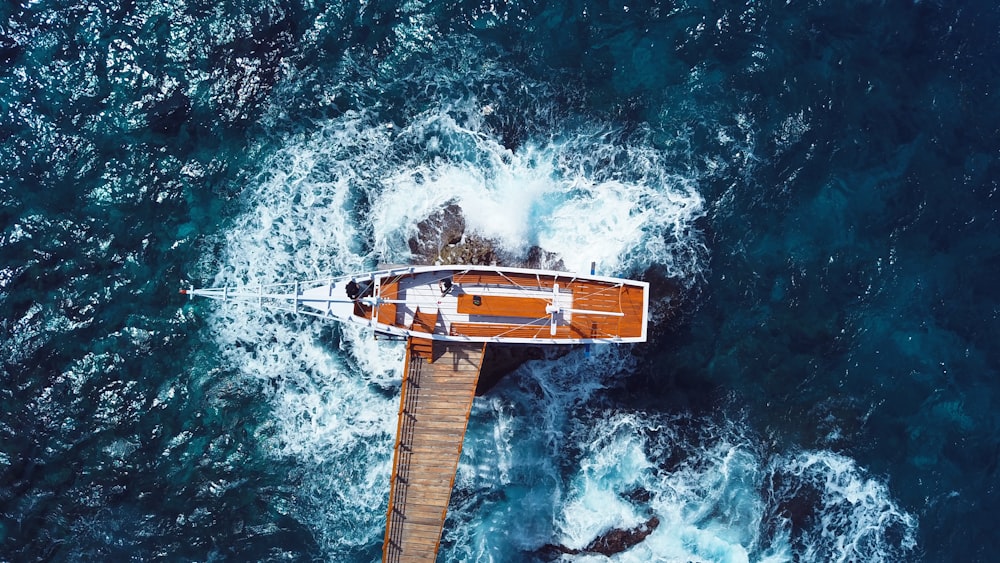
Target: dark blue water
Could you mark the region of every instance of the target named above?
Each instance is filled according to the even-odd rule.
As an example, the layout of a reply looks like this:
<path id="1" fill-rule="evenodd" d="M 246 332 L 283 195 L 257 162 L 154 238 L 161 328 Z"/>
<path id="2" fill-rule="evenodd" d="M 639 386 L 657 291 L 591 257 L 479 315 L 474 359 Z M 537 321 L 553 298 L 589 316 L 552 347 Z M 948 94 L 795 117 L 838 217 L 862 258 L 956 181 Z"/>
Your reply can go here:
<path id="1" fill-rule="evenodd" d="M 320 277 L 408 259 L 407 238 L 421 219 L 450 200 L 461 203 L 470 227 L 513 257 L 534 244 L 561 255 L 569 268 L 597 259 L 604 272 L 650 278 L 660 293 L 652 341 L 642 346 L 525 365 L 475 404 L 442 545 L 442 561 L 545 561 L 547 543 L 580 548 L 610 528 L 628 528 L 656 514 L 662 526 L 619 561 L 993 561 L 1000 430 L 993 399 L 1000 390 L 1000 227 L 999 9 L 989 2 L 534 2 L 510 3 L 66 2 L 5 3 L 0 13 L 0 560 L 286 560 L 373 561 L 380 557 L 401 350 L 335 326 L 180 299 L 178 286 Z"/>

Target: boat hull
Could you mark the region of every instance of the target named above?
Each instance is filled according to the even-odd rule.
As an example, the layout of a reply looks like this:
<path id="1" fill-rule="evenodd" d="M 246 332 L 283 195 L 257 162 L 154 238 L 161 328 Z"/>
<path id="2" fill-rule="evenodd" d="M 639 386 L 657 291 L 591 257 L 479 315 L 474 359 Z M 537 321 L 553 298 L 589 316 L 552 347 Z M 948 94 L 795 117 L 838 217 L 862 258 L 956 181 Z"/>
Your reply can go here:
<path id="1" fill-rule="evenodd" d="M 463 342 L 493 342 L 543 344 L 567 344 L 645 341 L 648 312 L 648 284 L 639 281 L 545 270 L 472 266 L 429 266 L 380 271 L 353 277 L 334 286 L 332 294 L 351 283 L 371 285 L 371 295 L 358 298 L 348 321 L 364 324 L 381 334 L 394 337 Z M 319 304 L 322 313 L 330 309 Z"/>
<path id="2" fill-rule="evenodd" d="M 415 338 L 439 341 L 526 344 L 541 345 L 644 342 L 647 337 L 649 299 L 648 282 L 537 269 L 462 265 L 458 266 L 404 266 L 355 275 L 313 281 L 262 287 L 255 291 L 219 288 L 191 290 L 185 293 L 227 300 L 256 301 L 259 305 L 365 326 L 383 336 L 402 339 Z"/>

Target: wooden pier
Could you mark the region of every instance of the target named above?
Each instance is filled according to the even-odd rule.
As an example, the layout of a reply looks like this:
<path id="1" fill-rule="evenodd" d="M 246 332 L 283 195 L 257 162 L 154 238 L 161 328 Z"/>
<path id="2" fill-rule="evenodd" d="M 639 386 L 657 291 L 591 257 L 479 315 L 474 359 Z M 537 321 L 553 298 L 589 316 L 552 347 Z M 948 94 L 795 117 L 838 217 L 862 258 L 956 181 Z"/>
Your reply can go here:
<path id="1" fill-rule="evenodd" d="M 646 341 L 650 295 L 648 282 L 611 277 L 584 274 L 532 268 L 510 268 L 467 264 L 389 267 L 366 273 L 245 288 L 222 287 L 182 290 L 183 294 L 221 300 L 254 303 L 261 307 L 336 320 L 373 330 L 377 335 L 408 339 L 401 395 L 382 560 L 389 562 L 435 561 L 487 342 L 509 345 L 567 345 L 599 343 L 637 343 Z"/>
<path id="2" fill-rule="evenodd" d="M 435 562 L 444 523 L 486 344 L 433 341 L 428 339 L 411 338 L 407 344 L 406 366 L 402 387 L 383 555 L 383 562 Z M 419 315 L 415 322 L 435 323 L 434 315 L 427 319 Z"/>

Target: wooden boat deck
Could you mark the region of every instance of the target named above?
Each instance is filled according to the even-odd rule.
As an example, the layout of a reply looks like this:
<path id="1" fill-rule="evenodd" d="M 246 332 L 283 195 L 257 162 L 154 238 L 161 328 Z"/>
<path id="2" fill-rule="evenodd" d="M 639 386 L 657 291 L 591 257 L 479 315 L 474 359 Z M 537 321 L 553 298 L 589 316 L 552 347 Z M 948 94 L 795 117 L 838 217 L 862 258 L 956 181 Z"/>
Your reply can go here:
<path id="1" fill-rule="evenodd" d="M 485 348 L 483 343 L 434 342 L 430 340 L 411 338 L 408 342 L 400 405 L 383 556 L 384 562 L 435 562 Z M 419 312 L 413 323 L 434 326 L 436 315 Z"/>
<path id="2" fill-rule="evenodd" d="M 645 285 L 610 282 L 568 275 L 556 278 L 526 273 L 473 270 L 455 273 L 451 278 L 454 285 L 448 292 L 439 288 L 441 280 L 433 274 L 419 274 L 415 276 L 391 276 L 381 279 L 383 297 L 387 300 L 378 316 L 380 321 L 402 328 L 435 334 L 493 339 L 511 338 L 547 340 L 600 339 L 609 341 L 643 338 L 646 321 Z M 555 284 L 559 286 L 558 293 L 559 305 L 566 310 L 557 314 L 555 335 L 550 332 L 551 319 L 546 307 L 552 303 Z M 371 319 L 371 310 L 365 310 L 363 316 Z"/>
<path id="3" fill-rule="evenodd" d="M 435 340 L 493 342 L 520 344 L 636 343 L 645 341 L 648 318 L 649 283 L 636 280 L 535 269 L 457 265 L 390 268 L 362 275 L 261 286 L 254 290 L 221 287 L 184 291 L 191 296 L 198 295 L 215 299 L 253 302 L 263 307 L 349 322 L 372 328 L 378 333 L 395 337 L 427 337 Z"/>

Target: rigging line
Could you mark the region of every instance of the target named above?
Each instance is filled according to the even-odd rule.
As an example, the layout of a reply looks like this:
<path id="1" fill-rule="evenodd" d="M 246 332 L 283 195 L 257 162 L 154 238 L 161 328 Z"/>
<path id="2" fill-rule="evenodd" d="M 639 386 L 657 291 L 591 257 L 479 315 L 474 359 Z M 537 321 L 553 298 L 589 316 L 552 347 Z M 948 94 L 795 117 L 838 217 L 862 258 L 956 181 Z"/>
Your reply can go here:
<path id="1" fill-rule="evenodd" d="M 506 330 L 492 337 L 502 337 L 516 330 L 524 328 L 536 327 L 539 329 L 535 334 L 536 337 L 549 321 L 549 317 L 541 317 L 522 324 L 516 324 L 512 325 Z M 471 323 L 475 325 L 493 325 L 495 326 L 502 323 Z M 540 322 L 544 323 L 542 325 L 536 324 Z"/>
<path id="2" fill-rule="evenodd" d="M 620 287 L 618 294 L 618 310 L 624 313 L 622 303 L 622 294 L 623 292 Z M 616 332 L 620 335 L 622 332 L 622 324 L 625 317 L 620 317 L 617 321 Z"/>
<path id="3" fill-rule="evenodd" d="M 393 283 L 397 284 L 402 282 L 403 279 L 407 276 L 412 276 L 416 275 L 412 270 L 411 266 L 409 269 L 394 275 L 396 276 L 388 283 Z"/>
<path id="4" fill-rule="evenodd" d="M 623 288 L 625 284 L 619 283 L 618 284 L 610 285 L 602 288 L 596 291 L 586 294 L 580 295 L 580 297 L 591 297 L 602 293 L 609 290 L 618 289 Z"/>
<path id="5" fill-rule="evenodd" d="M 289 288 L 294 287 L 296 282 L 276 282 L 274 283 L 259 283 L 254 285 L 246 284 L 234 286 L 220 286 L 204 288 L 199 288 L 198 291 L 227 291 L 242 294 L 251 291 L 255 289 L 259 292 L 266 289 L 277 288 Z M 348 275 L 338 278 L 325 278 L 314 280 L 301 280 L 298 282 L 301 288 L 306 288 L 313 289 L 329 283 L 344 279 L 349 279 Z"/>
<path id="6" fill-rule="evenodd" d="M 543 327 L 544 329 L 544 324 L 540 326 L 535 323 L 542 321 L 549 321 L 549 317 L 543 317 L 528 322 L 523 324 L 513 326 L 507 330 L 495 336 L 502 337 L 515 330 L 522 328 L 535 327 L 539 328 L 539 331 L 536 331 L 535 335 L 536 337 Z"/>
<path id="7" fill-rule="evenodd" d="M 494 270 L 494 273 L 498 274 L 505 279 L 515 286 L 520 289 L 528 289 L 523 286 L 509 277 L 504 273 L 498 270 Z"/>
<path id="8" fill-rule="evenodd" d="M 586 294 L 582 294 L 574 298 L 574 300 L 580 300 L 596 296 L 609 290 L 616 289 L 620 289 L 624 287 L 624 284 L 618 284 L 609 286 L 593 292 Z M 619 291 L 618 296 L 618 300 L 619 306 L 618 308 L 619 312 L 623 312 L 621 302 L 621 291 Z"/>
<path id="9" fill-rule="evenodd" d="M 421 282 L 421 284 L 431 285 L 435 283 L 438 283 L 448 278 L 452 278 L 456 275 L 460 275 L 464 273 L 468 272 L 468 269 L 463 272 L 459 272 L 451 271 L 447 274 L 441 277 L 433 278 L 427 282 Z M 395 282 L 401 282 L 403 277 L 411 274 L 403 274 L 398 276 Z"/>

